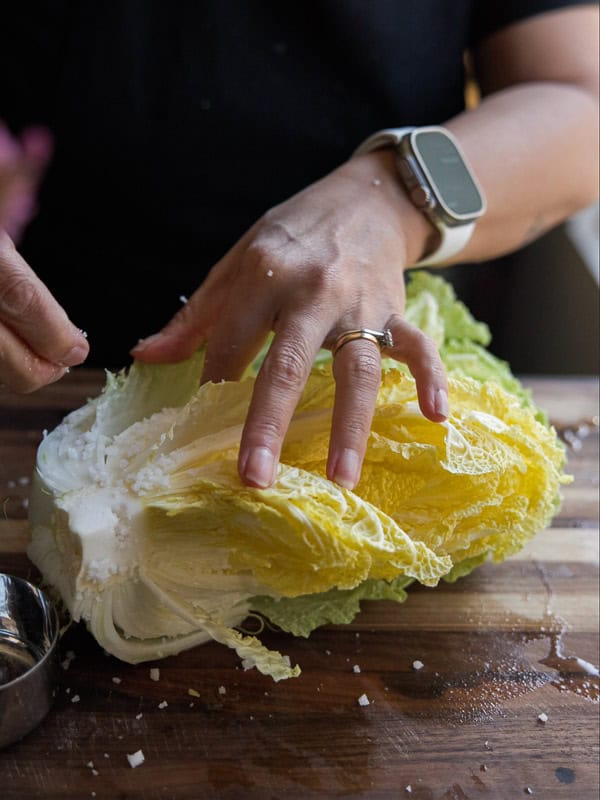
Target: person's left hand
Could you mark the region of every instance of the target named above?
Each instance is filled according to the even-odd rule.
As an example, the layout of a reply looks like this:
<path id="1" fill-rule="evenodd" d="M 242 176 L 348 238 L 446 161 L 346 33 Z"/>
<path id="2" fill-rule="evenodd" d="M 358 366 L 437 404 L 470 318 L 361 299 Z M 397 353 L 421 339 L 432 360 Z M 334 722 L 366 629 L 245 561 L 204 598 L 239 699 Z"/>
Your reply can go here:
<path id="1" fill-rule="evenodd" d="M 446 374 L 434 342 L 404 319 L 404 268 L 418 259 L 434 229 L 410 203 L 398 185 L 392 155 L 385 151 L 352 159 L 316 183 L 266 213 L 213 268 L 206 280 L 161 332 L 142 341 L 130 352 L 141 362 L 173 362 L 189 357 L 203 342 L 208 342 L 203 381 L 237 380 L 273 330 L 275 335 L 258 375 L 241 440 L 238 465 L 241 478 L 248 485 L 265 488 L 273 482 L 284 437 L 320 346 L 332 347 L 340 333 L 356 328 L 390 329 L 395 345 L 385 353 L 407 364 L 415 378 L 421 410 L 432 421 L 442 421 L 448 414 Z M 348 489 L 358 483 L 381 377 L 380 348 L 366 339 L 357 339 L 342 346 L 332 363 L 336 387 L 327 471 L 328 477 Z"/>

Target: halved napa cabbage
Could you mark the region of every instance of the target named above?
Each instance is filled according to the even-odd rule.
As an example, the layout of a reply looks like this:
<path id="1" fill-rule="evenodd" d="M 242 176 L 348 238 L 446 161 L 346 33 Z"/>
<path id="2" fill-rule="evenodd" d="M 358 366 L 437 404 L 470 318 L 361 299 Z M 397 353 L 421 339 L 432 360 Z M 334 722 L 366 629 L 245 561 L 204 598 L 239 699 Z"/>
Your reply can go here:
<path id="1" fill-rule="evenodd" d="M 351 492 L 326 480 L 325 467 L 335 386 L 325 352 L 317 360 L 289 429 L 275 483 L 266 491 L 242 486 L 235 468 L 240 437 L 254 382 L 252 371 L 241 381 L 198 386 L 203 357 L 201 352 L 182 364 L 155 366 L 137 364 L 116 375 L 108 373 L 104 391 L 68 417 L 40 443 L 30 502 L 31 540 L 28 553 L 75 620 L 83 620 L 107 652 L 131 663 L 167 656 L 212 639 L 236 650 L 245 668 L 253 666 L 277 680 L 297 675 L 300 668 L 239 630 L 247 615 L 254 610 L 295 635 L 307 635 L 319 624 L 350 621 L 364 598 L 404 599 L 411 581 L 434 587 L 441 578 L 454 579 L 490 557 L 499 562 L 547 525 L 558 509 L 560 485 L 570 480 L 564 473 L 564 449 L 525 390 L 511 391 L 509 367 L 498 361 L 504 380 L 481 382 L 466 375 L 450 378 L 450 418 L 443 424 L 431 423 L 420 414 L 413 378 L 389 363 L 385 366 L 360 484 Z M 434 278 L 429 290 L 422 284 L 412 311 L 424 327 L 430 326 L 445 347 L 444 321 L 455 334 L 461 323 L 471 345 L 483 330 Z"/>

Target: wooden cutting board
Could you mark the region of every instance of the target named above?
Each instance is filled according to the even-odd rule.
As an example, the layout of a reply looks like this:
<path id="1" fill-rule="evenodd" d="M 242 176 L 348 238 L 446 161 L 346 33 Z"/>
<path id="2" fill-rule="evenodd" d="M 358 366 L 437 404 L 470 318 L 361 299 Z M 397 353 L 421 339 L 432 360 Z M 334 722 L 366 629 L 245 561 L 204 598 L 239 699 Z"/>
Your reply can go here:
<path id="1" fill-rule="evenodd" d="M 262 638 L 303 667 L 301 677 L 276 684 L 255 671 L 242 671 L 235 653 L 212 643 L 164 660 L 132 667 L 106 655 L 81 625 L 72 626 L 62 641 L 65 668 L 55 706 L 40 727 L 20 742 L 0 752 L 0 796 L 5 800 L 84 798 L 156 800 L 214 798 L 410 798 L 414 800 L 511 800 L 526 797 L 598 800 L 598 382 L 594 379 L 523 379 L 569 443 L 569 469 L 576 481 L 564 489 L 564 506 L 549 529 L 540 533 L 518 556 L 500 565 L 487 565 L 453 585 L 411 589 L 407 603 L 371 602 L 350 626 L 327 626 L 304 640 L 271 632 Z M 28 397 L 0 394 L 0 570 L 35 580 L 39 577 L 25 555 L 28 533 L 26 504 L 36 449 L 44 429 L 52 429 L 68 412 L 99 392 L 103 374 L 79 369 L 55 385 Z M 145 763 L 132 769 L 126 756 L 142 749 Z M 159 681 L 151 680 L 150 668 L 160 667 Z"/>

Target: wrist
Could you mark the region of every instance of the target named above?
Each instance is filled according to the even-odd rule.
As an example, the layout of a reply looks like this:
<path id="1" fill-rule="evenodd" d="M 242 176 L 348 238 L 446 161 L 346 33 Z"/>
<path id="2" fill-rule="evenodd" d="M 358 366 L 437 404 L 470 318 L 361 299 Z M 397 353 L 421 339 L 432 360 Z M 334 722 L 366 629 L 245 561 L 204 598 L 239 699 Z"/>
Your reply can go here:
<path id="1" fill-rule="evenodd" d="M 437 126 L 384 129 L 373 134 L 361 143 L 354 153 L 354 157 L 384 149 L 393 152 L 398 181 L 404 189 L 409 202 L 429 220 L 439 233 L 437 246 L 425 253 L 425 257 L 409 262 L 413 266 L 434 266 L 446 263 L 464 250 L 474 231 L 476 223 L 485 211 L 485 197 L 454 135 L 444 128 Z"/>
<path id="2" fill-rule="evenodd" d="M 353 157 L 347 164 L 352 170 L 354 176 L 364 186 L 381 192 L 391 212 L 391 219 L 398 228 L 405 247 L 405 268 L 409 268 L 437 248 L 440 237 L 439 231 L 427 217 L 411 202 L 405 189 L 398 179 L 396 155 L 393 148 L 383 148 Z"/>

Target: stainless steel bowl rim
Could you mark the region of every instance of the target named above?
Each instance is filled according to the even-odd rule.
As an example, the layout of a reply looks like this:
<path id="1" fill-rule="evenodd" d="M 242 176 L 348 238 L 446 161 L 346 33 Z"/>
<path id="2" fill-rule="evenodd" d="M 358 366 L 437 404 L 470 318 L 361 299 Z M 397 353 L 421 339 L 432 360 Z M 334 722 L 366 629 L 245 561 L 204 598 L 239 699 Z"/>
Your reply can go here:
<path id="1" fill-rule="evenodd" d="M 0 684 L 0 691 L 14 686 L 20 682 L 29 679 L 32 674 L 37 670 L 42 668 L 47 660 L 53 656 L 58 641 L 60 636 L 60 629 L 58 615 L 57 611 L 54 605 L 41 588 L 36 586 L 29 581 L 21 577 L 6 573 L 2 573 L 3 576 L 20 582 L 26 584 L 32 589 L 37 592 L 41 592 L 47 602 L 45 613 L 49 612 L 52 618 L 54 633 L 50 645 L 44 654 L 34 665 L 12 680 L 8 682 Z"/>

